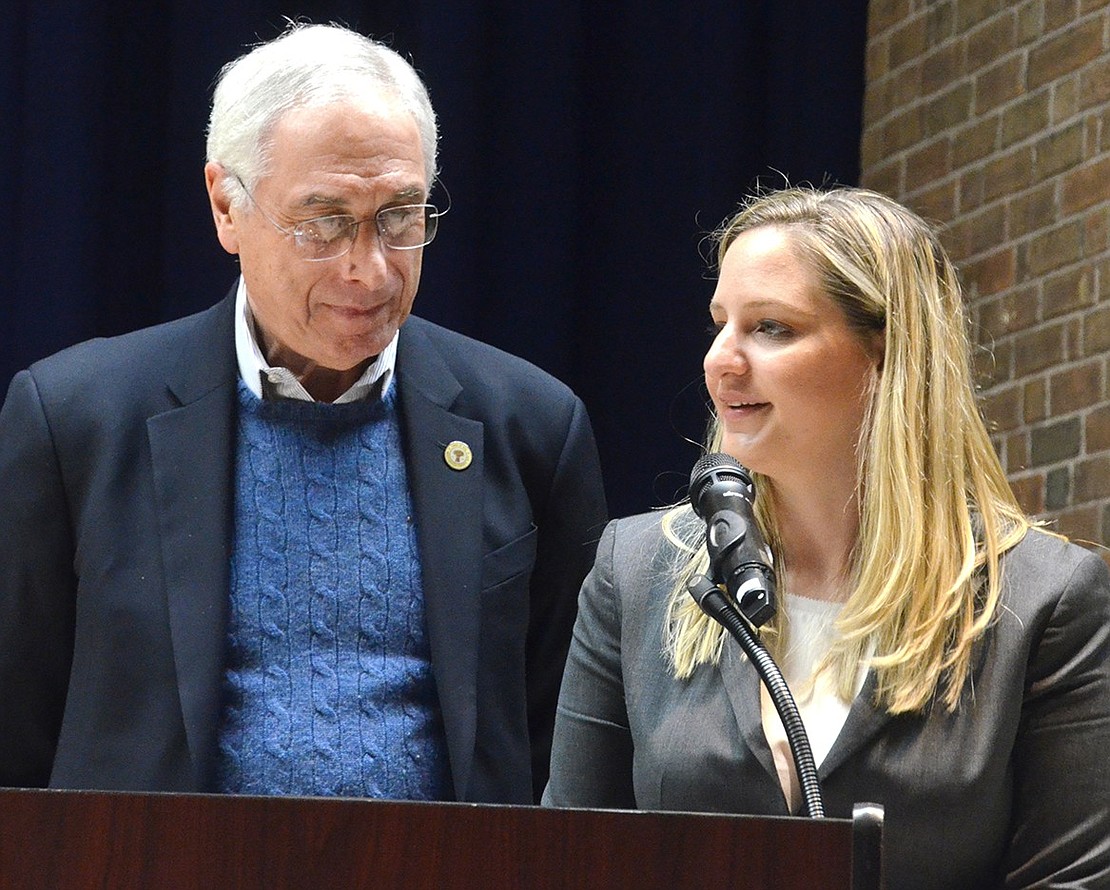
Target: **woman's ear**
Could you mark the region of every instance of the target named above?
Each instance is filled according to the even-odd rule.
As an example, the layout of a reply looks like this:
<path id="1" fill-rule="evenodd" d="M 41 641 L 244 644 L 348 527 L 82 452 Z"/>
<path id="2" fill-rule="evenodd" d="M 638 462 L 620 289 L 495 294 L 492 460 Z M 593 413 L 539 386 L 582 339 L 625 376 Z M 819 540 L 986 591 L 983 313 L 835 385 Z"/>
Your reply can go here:
<path id="1" fill-rule="evenodd" d="M 885 350 L 886 332 L 885 327 L 881 330 L 872 332 L 871 337 L 871 348 L 877 373 L 882 374 L 885 358 Z"/>

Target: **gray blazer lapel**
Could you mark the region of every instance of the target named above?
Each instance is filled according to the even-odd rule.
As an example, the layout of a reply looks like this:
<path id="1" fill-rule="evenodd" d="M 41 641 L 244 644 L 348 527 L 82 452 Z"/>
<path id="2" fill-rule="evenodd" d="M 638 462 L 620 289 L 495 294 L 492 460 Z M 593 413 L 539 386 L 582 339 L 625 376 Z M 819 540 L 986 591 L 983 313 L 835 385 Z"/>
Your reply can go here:
<path id="1" fill-rule="evenodd" d="M 853 701 L 844 725 L 818 770 L 820 778 L 824 778 L 844 764 L 885 727 L 893 717 L 886 711 L 876 708 L 873 703 L 875 692 L 875 676 L 873 670 L 867 676 L 860 692 Z"/>
<path id="2" fill-rule="evenodd" d="M 722 679 L 742 737 L 756 760 L 774 781 L 775 788 L 781 787 L 771 751 L 762 726 L 761 699 L 760 688 L 762 682 L 754 666 L 733 640 L 725 645 L 720 664 Z"/>
<path id="3" fill-rule="evenodd" d="M 224 300 L 181 342 L 173 344 L 168 386 L 180 406 L 149 418 L 147 424 L 172 640 L 184 725 L 199 787 L 206 786 L 206 771 L 219 713 L 221 680 L 224 663 L 231 524 L 236 372 L 234 361 L 231 302 Z"/>
<path id="4" fill-rule="evenodd" d="M 754 667 L 737 647 L 726 646 L 720 669 L 729 699 L 743 738 L 754 756 L 778 785 L 778 777 L 771 752 L 763 730 L 760 700 L 760 680 Z M 861 691 L 852 704 L 844 725 L 818 770 L 819 776 L 822 780 L 850 759 L 890 721 L 891 717 L 886 711 L 875 708 L 872 703 L 875 689 L 874 673 L 869 673 Z"/>
<path id="5" fill-rule="evenodd" d="M 438 353 L 411 326 L 403 332 L 399 346 L 397 375 L 408 476 L 412 493 L 422 569 L 423 589 L 433 668 L 442 711 L 456 795 L 462 799 L 466 789 L 474 751 L 476 731 L 482 540 L 483 424 L 452 413 L 450 409 L 461 387 Z M 457 441 L 467 443 L 473 459 L 465 469 L 452 469 L 444 458 L 447 444 Z"/>

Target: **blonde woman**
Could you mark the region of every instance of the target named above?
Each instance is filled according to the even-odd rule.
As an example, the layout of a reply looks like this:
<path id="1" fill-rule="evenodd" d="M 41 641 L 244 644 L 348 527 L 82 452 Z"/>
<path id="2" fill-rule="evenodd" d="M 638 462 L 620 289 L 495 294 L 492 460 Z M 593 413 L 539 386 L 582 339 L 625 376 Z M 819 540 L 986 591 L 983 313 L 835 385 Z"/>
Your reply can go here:
<path id="1" fill-rule="evenodd" d="M 1033 526 L 1014 501 L 973 396 L 965 313 L 955 271 L 931 229 L 916 215 L 881 195 L 858 189 L 790 189 L 753 198 L 719 233 L 719 279 L 709 308 L 717 331 L 703 365 L 715 412 L 707 447 L 730 454 L 754 472 L 759 522 L 775 556 L 780 613 L 761 632 L 795 694 L 819 770 L 827 815 L 848 816 L 855 801 L 879 801 L 886 809 L 886 879 L 889 887 L 1110 886 L 1110 576 L 1100 557 Z M 546 805 L 786 814 L 799 812 L 800 794 L 784 730 L 751 665 L 724 631 L 705 616 L 685 592 L 685 580 L 707 568 L 703 523 L 685 506 L 614 522 L 607 528 L 580 597 L 579 615 L 561 692 Z"/>

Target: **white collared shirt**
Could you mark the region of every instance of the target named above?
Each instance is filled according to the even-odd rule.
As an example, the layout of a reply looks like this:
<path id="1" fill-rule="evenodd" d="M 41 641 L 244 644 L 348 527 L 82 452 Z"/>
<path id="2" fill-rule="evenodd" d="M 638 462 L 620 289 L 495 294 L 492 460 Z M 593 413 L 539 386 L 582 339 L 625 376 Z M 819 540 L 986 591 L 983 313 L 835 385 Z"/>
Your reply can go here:
<path id="1" fill-rule="evenodd" d="M 262 353 L 255 332 L 255 325 L 247 295 L 244 279 L 240 276 L 237 289 L 235 311 L 235 346 L 239 373 L 249 389 L 260 399 L 264 398 L 262 383 L 263 375 L 272 387 L 272 394 L 280 398 L 315 401 L 290 369 L 269 365 Z M 384 396 L 390 387 L 395 371 L 398 333 L 351 387 L 333 402 L 337 404 L 365 399 L 380 384 L 380 395 Z"/>

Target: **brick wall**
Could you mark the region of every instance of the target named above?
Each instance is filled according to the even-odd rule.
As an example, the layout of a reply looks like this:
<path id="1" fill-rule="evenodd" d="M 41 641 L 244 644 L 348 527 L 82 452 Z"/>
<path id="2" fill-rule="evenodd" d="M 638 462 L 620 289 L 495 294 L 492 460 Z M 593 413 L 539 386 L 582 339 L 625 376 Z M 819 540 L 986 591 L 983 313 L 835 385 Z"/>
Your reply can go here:
<path id="1" fill-rule="evenodd" d="M 943 239 L 960 269 L 975 328 L 976 359 L 985 409 L 1002 462 L 1023 505 L 1073 538 L 1110 544 L 1110 402 L 1108 396 L 1110 337 L 1110 0 L 872 0 L 870 5 L 861 184 L 893 196 L 943 227 Z"/>

